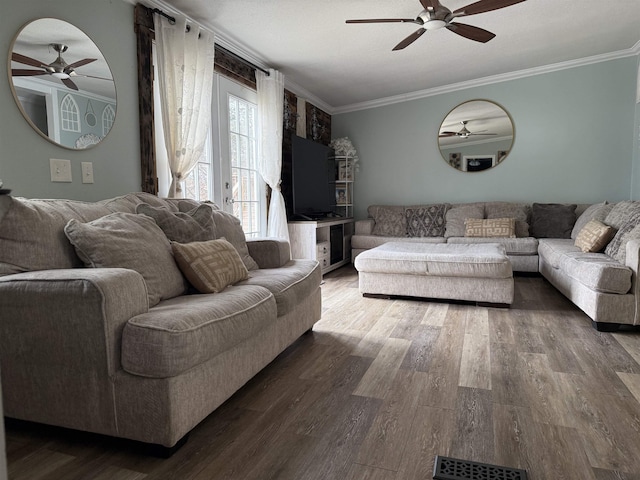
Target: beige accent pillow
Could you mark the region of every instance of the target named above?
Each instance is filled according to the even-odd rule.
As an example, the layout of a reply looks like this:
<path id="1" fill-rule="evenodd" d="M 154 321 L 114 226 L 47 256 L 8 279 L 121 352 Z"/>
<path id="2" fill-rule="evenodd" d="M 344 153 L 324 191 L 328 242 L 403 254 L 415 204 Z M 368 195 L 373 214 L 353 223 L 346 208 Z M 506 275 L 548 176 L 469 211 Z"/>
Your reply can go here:
<path id="1" fill-rule="evenodd" d="M 611 240 L 615 234 L 615 229 L 597 220 L 590 220 L 579 232 L 575 240 L 575 246 L 579 247 L 584 252 L 601 252 Z"/>
<path id="2" fill-rule="evenodd" d="M 515 226 L 516 218 L 510 218 L 478 219 L 470 218 L 465 220 L 465 237 L 490 237 L 515 238 Z"/>
<path id="3" fill-rule="evenodd" d="M 182 272 L 192 285 L 201 293 L 219 293 L 228 286 L 249 278 L 249 273 L 240 256 L 232 244 L 224 239 L 219 239 L 203 242 L 193 242 L 186 244 L 182 244 L 174 242 L 171 245 L 175 259 Z"/>
<path id="4" fill-rule="evenodd" d="M 97 268 L 128 268 L 141 274 L 146 283 L 150 308 L 163 300 L 178 296 L 186 292 L 187 285 L 173 257 L 169 240 L 151 217 L 127 213 L 114 213 L 87 223 L 72 219 L 64 226 L 64 232 L 86 266 Z"/>

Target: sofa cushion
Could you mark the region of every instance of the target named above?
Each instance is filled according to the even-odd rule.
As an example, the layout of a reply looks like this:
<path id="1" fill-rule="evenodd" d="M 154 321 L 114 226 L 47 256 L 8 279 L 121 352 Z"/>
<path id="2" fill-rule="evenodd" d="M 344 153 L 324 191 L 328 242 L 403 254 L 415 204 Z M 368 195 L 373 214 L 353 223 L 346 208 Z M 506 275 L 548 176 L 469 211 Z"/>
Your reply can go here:
<path id="1" fill-rule="evenodd" d="M 585 253 L 575 246 L 572 239 L 541 239 L 539 245 L 539 255 L 555 269 L 560 269 L 566 276 L 590 289 L 604 293 L 625 294 L 631 289 L 631 269 L 627 267 L 605 254 L 601 253 Z"/>
<path id="2" fill-rule="evenodd" d="M 405 213 L 407 228 L 407 235 L 410 237 L 443 237 L 445 229 L 445 215 L 449 205 L 447 204 L 432 204 L 430 205 L 407 207 Z"/>
<path id="3" fill-rule="evenodd" d="M 375 223 L 373 229 L 373 235 L 389 236 L 394 237 L 407 237 L 407 224 L 403 206 L 387 206 L 373 205 L 368 207 L 368 215 L 374 219 Z"/>
<path id="4" fill-rule="evenodd" d="M 469 218 L 465 220 L 465 237 L 508 237 L 506 238 L 516 237 L 515 232 L 515 218 L 507 218 L 477 219 Z"/>
<path id="5" fill-rule="evenodd" d="M 230 243 L 222 239 L 203 242 L 192 242 L 185 244 L 172 242 L 171 247 L 176 261 L 181 271 L 194 288 L 201 293 L 219 293 L 227 287 L 247 278 L 249 274 L 237 251 Z"/>
<path id="6" fill-rule="evenodd" d="M 216 238 L 224 238 L 235 247 L 247 269 L 251 271 L 259 268 L 256 262 L 249 254 L 246 242 L 246 238 L 239 219 L 233 215 L 221 210 L 217 210 L 215 204 L 209 204 L 205 203 L 210 209 L 211 214 L 214 221 L 216 233 Z"/>
<path id="7" fill-rule="evenodd" d="M 531 208 L 530 205 L 518 203 L 504 202 L 487 202 L 484 207 L 485 214 L 485 218 L 489 219 L 500 218 L 515 218 L 515 235 L 522 238 L 529 237 L 529 220 Z"/>
<path id="8" fill-rule="evenodd" d="M 607 215 L 603 223 L 609 225 L 618 230 L 625 224 L 628 223 L 629 219 L 637 214 L 640 210 L 640 202 L 634 201 L 622 201 L 615 204 Z"/>
<path id="9" fill-rule="evenodd" d="M 531 223 L 530 227 L 531 235 L 537 238 L 571 238 L 571 233 L 576 220 L 576 205 L 552 204 L 547 204 L 533 203 L 532 208 Z"/>
<path id="10" fill-rule="evenodd" d="M 597 220 L 590 220 L 582 229 L 577 236 L 575 240 L 575 245 L 580 248 L 582 252 L 601 252 L 613 237 L 616 231 L 611 227 Z"/>
<path id="11" fill-rule="evenodd" d="M 141 274 L 146 283 L 150 308 L 163 299 L 168 299 L 183 294 L 186 290 L 186 283 L 174 260 L 169 241 L 152 218 L 146 216 L 126 213 L 114 213 L 84 224 L 71 218 L 63 230 L 79 256 L 87 266 L 96 268 L 105 267 L 129 268 Z"/>
<path id="12" fill-rule="evenodd" d="M 272 269 L 260 269 L 252 272 L 247 280 L 242 281 L 237 285 L 248 285 L 261 286 L 267 289 L 275 296 L 278 316 L 284 315 L 292 311 L 305 299 L 314 293 L 322 281 L 322 273 L 318 262 L 310 260 L 291 260 L 285 266 Z"/>
<path id="13" fill-rule="evenodd" d="M 596 220 L 604 223 L 606 217 L 613 207 L 613 204 L 609 204 L 606 202 L 599 203 L 588 206 L 580 215 L 577 219 L 571 234 L 571 238 L 576 239 L 582 229 L 590 220 Z"/>
<path id="14" fill-rule="evenodd" d="M 153 218 L 169 240 L 181 243 L 214 240 L 216 237 L 215 227 L 210 207 L 201 204 L 187 212 L 175 212 L 170 210 L 166 207 L 153 207 L 147 204 L 139 204 L 136 208 L 136 212 Z"/>
<path id="15" fill-rule="evenodd" d="M 471 242 L 475 244 L 488 243 L 495 243 L 503 245 L 508 255 L 537 255 L 538 251 L 538 240 L 533 237 L 519 238 L 515 237 L 509 238 L 475 237 Z M 451 237 L 447 239 L 447 243 L 460 244 L 470 243 L 469 237 Z"/>
<path id="16" fill-rule="evenodd" d="M 369 249 L 374 248 L 388 242 L 399 241 L 398 237 L 371 235 L 354 235 L 351 239 L 351 245 L 352 249 Z M 400 241 L 410 243 L 446 243 L 446 239 L 443 237 L 404 237 Z"/>
<path id="17" fill-rule="evenodd" d="M 0 275 L 5 275 L 29 271 L 77 267 L 82 266 L 82 262 L 65 236 L 64 227 L 70 219 L 76 219 L 84 223 L 112 213 L 101 204 L 69 200 L 39 200 L 1 195 L 0 200 Z"/>
<path id="18" fill-rule="evenodd" d="M 249 338 L 258 335 L 263 328 L 276 318 L 276 303 L 272 294 L 266 289 L 255 286 L 232 286 L 215 295 L 208 294 L 185 295 L 163 301 L 146 313 L 131 318 L 124 327 L 122 335 L 122 364 L 125 371 L 135 375 L 158 378 L 163 378 L 175 376 L 209 360 Z"/>
<path id="19" fill-rule="evenodd" d="M 621 226 L 607 246 L 605 250 L 605 253 L 613 258 L 623 264 L 626 262 L 626 245 L 630 239 L 638 239 L 638 229 L 636 228 L 640 222 L 640 212 L 638 212 L 630 217 L 627 222 Z"/>
<path id="20" fill-rule="evenodd" d="M 453 206 L 446 212 L 446 218 L 445 237 L 464 237 L 465 233 L 465 220 L 469 218 L 480 219 L 484 218 L 484 204 L 462 204 Z"/>
<path id="21" fill-rule="evenodd" d="M 137 206 L 144 203 L 156 207 L 163 207 L 173 211 L 178 211 L 177 206 L 172 202 L 149 193 L 141 192 L 135 192 L 97 202 L 106 207 L 112 213 L 120 212 L 131 213 L 136 213 Z"/>

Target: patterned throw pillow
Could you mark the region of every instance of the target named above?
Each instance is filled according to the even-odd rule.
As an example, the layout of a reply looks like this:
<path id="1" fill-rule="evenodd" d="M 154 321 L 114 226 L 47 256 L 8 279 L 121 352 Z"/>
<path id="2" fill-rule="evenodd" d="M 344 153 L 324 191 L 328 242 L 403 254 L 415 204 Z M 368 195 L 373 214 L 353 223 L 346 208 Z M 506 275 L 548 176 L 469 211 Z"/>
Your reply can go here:
<path id="1" fill-rule="evenodd" d="M 593 252 L 601 252 L 613 237 L 616 231 L 613 228 L 597 220 L 590 220 L 580 231 L 575 240 L 575 246 L 579 247 L 584 253 Z"/>
<path id="2" fill-rule="evenodd" d="M 445 215 L 449 205 L 447 204 L 433 204 L 416 207 L 407 207 L 405 210 L 405 215 L 407 227 L 407 232 L 409 237 L 440 237 L 444 236 L 445 226 Z"/>
<path id="3" fill-rule="evenodd" d="M 544 204 L 534 203 L 532 206 L 532 212 L 530 229 L 532 237 L 541 238 L 552 238 L 567 239 L 571 238 L 571 233 L 576 220 L 575 210 L 577 205 L 553 204 Z"/>
<path id="4" fill-rule="evenodd" d="M 630 238 L 630 234 L 640 222 L 640 210 L 626 218 L 626 223 L 620 226 L 612 240 L 609 243 L 606 248 L 604 253 L 612 257 L 622 263 L 624 263 L 626 258 L 626 244 Z"/>
<path id="5" fill-rule="evenodd" d="M 470 219 L 465 219 L 465 237 L 495 237 L 512 238 L 516 237 L 515 232 L 515 218 L 476 219 Z"/>
<path id="6" fill-rule="evenodd" d="M 604 223 L 618 230 L 630 220 L 635 215 L 640 212 L 640 202 L 634 201 L 622 201 L 615 204 L 604 220 Z"/>
<path id="7" fill-rule="evenodd" d="M 213 220 L 211 208 L 206 205 L 200 205 L 193 209 L 187 212 L 173 212 L 165 208 L 161 208 L 153 207 L 147 204 L 141 204 L 136 207 L 136 212 L 153 218 L 165 234 L 169 240 L 181 243 L 187 243 L 195 241 L 204 241 L 216 239 L 216 232 Z"/>
<path id="8" fill-rule="evenodd" d="M 174 242 L 171 245 L 176 262 L 187 279 L 200 293 L 218 293 L 225 289 L 228 285 L 232 285 L 249 277 L 249 273 L 236 249 L 224 239 L 218 239 L 205 242 L 193 242 L 186 244 L 182 244 Z"/>
<path id="9" fill-rule="evenodd" d="M 373 235 L 397 237 L 407 237 L 407 227 L 406 218 L 404 212 L 404 207 L 400 206 L 381 206 L 373 205 L 368 208 L 369 216 L 373 218 L 375 223 L 372 232 Z"/>

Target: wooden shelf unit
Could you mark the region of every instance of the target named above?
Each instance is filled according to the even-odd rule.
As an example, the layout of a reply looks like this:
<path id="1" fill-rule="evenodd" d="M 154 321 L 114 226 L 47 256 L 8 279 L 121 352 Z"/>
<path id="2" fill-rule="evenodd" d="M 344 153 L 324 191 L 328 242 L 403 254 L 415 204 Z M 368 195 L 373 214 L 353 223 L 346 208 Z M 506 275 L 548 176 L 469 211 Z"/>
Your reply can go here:
<path id="1" fill-rule="evenodd" d="M 351 262 L 351 237 L 354 231 L 354 218 L 334 218 L 310 221 L 292 221 L 288 223 L 292 258 L 297 259 L 312 259 L 320 262 L 324 274 Z"/>

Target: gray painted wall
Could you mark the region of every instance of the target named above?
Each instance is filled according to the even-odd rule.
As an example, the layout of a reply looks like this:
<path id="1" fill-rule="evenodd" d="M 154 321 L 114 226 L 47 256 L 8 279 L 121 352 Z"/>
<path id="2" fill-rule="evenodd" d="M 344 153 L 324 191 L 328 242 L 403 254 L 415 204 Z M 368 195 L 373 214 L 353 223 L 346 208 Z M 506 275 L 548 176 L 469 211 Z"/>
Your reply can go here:
<path id="1" fill-rule="evenodd" d="M 139 157 L 139 147 L 136 44 L 133 26 L 133 6 L 120 0 L 56 0 L 35 0 L 26 2 L 14 2 L 0 14 L 0 56 L 8 55 L 14 37 L 22 26 L 32 20 L 43 17 L 54 17 L 70 22 L 82 30 L 98 45 L 110 66 L 115 80 L 118 105 L 115 123 L 111 132 L 100 144 L 88 150 L 80 151 L 69 150 L 50 143 L 34 132 L 23 118 L 13 98 L 8 82 L 7 61 L 0 62 L 0 110 L 2 114 L 0 122 L 0 177 L 15 195 L 45 198 L 71 198 L 91 201 L 140 190 L 141 179 Z M 49 158 L 69 159 L 72 163 L 73 183 L 50 183 Z M 83 161 L 93 162 L 95 184 L 81 184 L 81 165 Z"/>
<path id="2" fill-rule="evenodd" d="M 336 115 L 332 119 L 333 138 L 349 136 L 358 151 L 360 167 L 355 184 L 355 218 L 365 218 L 367 206 L 373 204 L 415 204 L 446 201 L 453 202 L 499 200 L 534 202 L 576 202 L 617 201 L 630 198 L 632 190 L 632 167 L 634 155 L 634 129 L 637 57 L 629 57 L 425 98 L 371 109 Z M 498 167 L 482 172 L 462 173 L 448 166 L 442 158 L 437 146 L 437 134 L 441 121 L 454 106 L 470 99 L 489 99 L 501 104 L 511 115 L 515 124 L 515 141 L 509 157 Z"/>

